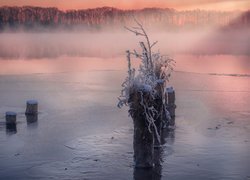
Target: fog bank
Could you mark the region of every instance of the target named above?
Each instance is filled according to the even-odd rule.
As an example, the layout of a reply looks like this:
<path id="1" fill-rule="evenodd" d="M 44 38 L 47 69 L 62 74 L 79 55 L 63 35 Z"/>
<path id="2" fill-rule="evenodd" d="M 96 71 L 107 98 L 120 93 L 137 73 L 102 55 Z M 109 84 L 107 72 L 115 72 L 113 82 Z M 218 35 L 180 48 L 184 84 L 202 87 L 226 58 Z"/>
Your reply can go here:
<path id="1" fill-rule="evenodd" d="M 142 40 L 141 37 L 135 35 L 129 32 L 97 32 L 93 33 L 84 31 L 86 32 L 77 32 L 29 33 L 25 32 L 15 33 L 10 33 L 6 32 L 0 34 L 0 59 L 33 58 L 53 58 L 62 56 L 83 57 L 111 57 L 124 55 L 125 51 L 129 49 L 132 50 L 138 48 L 138 42 Z M 207 30 L 208 31 L 170 32 L 148 32 L 152 42 L 156 41 L 160 42 L 155 47 L 155 51 L 159 50 L 164 54 L 170 55 L 179 54 L 212 55 L 219 54 L 242 55 L 250 55 L 250 32 L 242 30 L 243 31 L 215 32 Z"/>

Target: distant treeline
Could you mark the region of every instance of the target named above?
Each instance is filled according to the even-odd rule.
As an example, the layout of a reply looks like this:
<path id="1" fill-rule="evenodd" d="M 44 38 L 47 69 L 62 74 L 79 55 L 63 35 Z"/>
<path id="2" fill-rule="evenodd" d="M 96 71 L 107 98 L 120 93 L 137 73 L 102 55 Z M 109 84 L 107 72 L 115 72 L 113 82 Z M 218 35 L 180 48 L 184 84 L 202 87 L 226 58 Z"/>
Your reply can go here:
<path id="1" fill-rule="evenodd" d="M 0 7 L 0 30 L 17 30 L 21 28 L 25 30 L 44 29 L 52 29 L 63 28 L 70 29 L 74 28 L 95 29 L 123 27 L 125 25 L 132 25 L 134 17 L 138 19 L 146 26 L 155 27 L 153 28 L 164 30 L 189 29 L 197 29 L 207 27 L 215 26 L 231 28 L 244 27 L 250 27 L 250 11 L 243 12 L 237 11 L 228 12 L 216 11 L 193 10 L 191 11 L 177 11 L 172 9 L 149 8 L 138 10 L 124 10 L 108 7 L 80 10 L 74 10 L 62 11 L 56 8 L 46 8 L 25 6 L 23 7 L 5 7 Z"/>

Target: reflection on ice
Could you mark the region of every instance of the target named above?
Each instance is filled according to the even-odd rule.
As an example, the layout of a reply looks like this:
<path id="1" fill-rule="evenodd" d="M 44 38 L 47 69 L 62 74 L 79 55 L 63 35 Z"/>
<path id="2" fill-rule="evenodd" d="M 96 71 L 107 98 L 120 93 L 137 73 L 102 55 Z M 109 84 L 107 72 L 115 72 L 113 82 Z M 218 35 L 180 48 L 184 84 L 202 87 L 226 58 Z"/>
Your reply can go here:
<path id="1" fill-rule="evenodd" d="M 35 115 L 26 115 L 26 119 L 28 127 L 37 128 L 38 124 L 38 114 L 33 114 Z"/>
<path id="2" fill-rule="evenodd" d="M 17 129 L 16 124 L 6 124 L 6 134 L 8 135 L 12 135 L 17 133 Z"/>
<path id="3" fill-rule="evenodd" d="M 163 169 L 162 165 L 164 162 L 164 158 L 172 154 L 172 144 L 173 146 L 175 136 L 174 135 L 174 130 L 172 129 L 164 129 L 162 130 L 161 139 L 161 144 L 163 145 L 156 148 L 154 148 L 154 167 L 152 168 L 134 168 L 134 180 L 161 180 L 162 178 L 162 169 Z"/>
<path id="4" fill-rule="evenodd" d="M 160 173 L 155 171 L 155 169 L 141 169 L 135 168 L 134 171 L 134 180 L 161 180 L 161 175 Z"/>

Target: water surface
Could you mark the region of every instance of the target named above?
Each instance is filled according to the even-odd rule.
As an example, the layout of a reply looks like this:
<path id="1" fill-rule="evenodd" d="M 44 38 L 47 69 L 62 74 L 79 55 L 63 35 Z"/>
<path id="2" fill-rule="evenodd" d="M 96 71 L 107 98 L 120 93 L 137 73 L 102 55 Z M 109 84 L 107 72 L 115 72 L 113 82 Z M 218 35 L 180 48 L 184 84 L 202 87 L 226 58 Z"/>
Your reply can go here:
<path id="1" fill-rule="evenodd" d="M 169 84 L 175 87 L 177 96 L 176 129 L 165 133 L 163 138 L 164 144 L 158 160 L 163 164 L 155 171 L 147 171 L 133 170 L 133 126 L 132 119 L 128 117 L 127 108 L 119 109 L 116 106 L 121 87 L 120 86 L 126 75 L 126 62 L 124 57 L 102 59 L 98 58 L 82 58 L 62 57 L 54 59 L 24 59 L 0 60 L 0 173 L 2 179 L 127 179 L 158 179 L 250 179 L 250 76 L 250 58 L 246 56 L 231 56 L 227 55 L 205 56 L 178 55 L 174 57 L 177 61 L 176 70 Z M 24 114 L 25 108 L 25 102 L 29 99 L 37 99 L 39 103 L 39 110 L 38 119 L 27 119 Z M 18 114 L 16 127 L 6 127 L 4 117 L 5 111 L 16 111 Z"/>

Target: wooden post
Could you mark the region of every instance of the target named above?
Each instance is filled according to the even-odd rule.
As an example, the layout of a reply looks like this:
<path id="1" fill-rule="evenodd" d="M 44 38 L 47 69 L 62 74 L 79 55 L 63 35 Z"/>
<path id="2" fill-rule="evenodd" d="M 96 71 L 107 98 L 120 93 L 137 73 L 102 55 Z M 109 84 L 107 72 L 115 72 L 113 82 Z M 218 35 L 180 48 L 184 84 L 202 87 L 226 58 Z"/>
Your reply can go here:
<path id="1" fill-rule="evenodd" d="M 133 144 L 134 150 L 134 155 L 135 167 L 138 168 L 152 168 L 154 165 L 153 159 L 154 153 L 154 138 L 153 133 L 149 132 L 145 119 L 144 115 L 140 113 L 134 120 L 134 140 Z"/>
<path id="2" fill-rule="evenodd" d="M 140 103 L 142 99 L 140 98 L 143 97 L 144 101 L 150 102 L 154 102 L 151 99 L 150 92 L 146 91 L 139 91 L 136 89 L 130 93 L 130 99 L 129 101 L 131 105 L 130 106 L 130 113 L 133 119 L 134 125 L 134 140 L 133 144 L 134 150 L 134 156 L 135 168 L 152 168 L 154 165 L 154 136 L 153 131 L 152 129 L 150 133 L 149 127 L 150 128 L 146 119 L 144 111 L 144 108 Z"/>
<path id="3" fill-rule="evenodd" d="M 26 110 L 25 114 L 28 115 L 34 115 L 38 113 L 38 102 L 35 100 L 30 100 L 26 102 Z"/>
<path id="4" fill-rule="evenodd" d="M 5 115 L 6 119 L 6 124 L 16 124 L 16 113 L 14 112 L 9 112 L 11 111 L 7 112 L 6 113 L 6 117 Z"/>
<path id="5" fill-rule="evenodd" d="M 158 131 L 159 136 L 161 136 L 161 132 L 163 124 L 162 115 L 163 107 L 162 94 L 163 82 L 159 82 L 161 81 L 157 82 L 156 90 L 157 94 L 155 99 L 154 102 L 154 108 L 159 112 L 161 113 L 157 114 L 156 115 L 154 118 L 155 120 L 155 124 L 157 128 L 157 133 Z M 154 134 L 154 146 L 155 148 L 159 148 L 161 145 L 161 141 L 160 143 L 158 138 L 157 140 L 157 136 L 158 135 Z M 155 131 L 154 132 L 155 134 Z"/>
<path id="6" fill-rule="evenodd" d="M 14 112 L 6 112 L 5 119 L 6 117 L 6 133 L 9 134 L 15 134 L 17 132 L 16 125 L 16 113 Z"/>
<path id="7" fill-rule="evenodd" d="M 166 106 L 171 118 L 170 122 L 169 123 L 170 126 L 174 126 L 175 124 L 175 111 L 176 107 L 175 102 L 175 92 L 173 87 L 170 87 L 166 89 L 167 103 L 167 105 Z"/>

